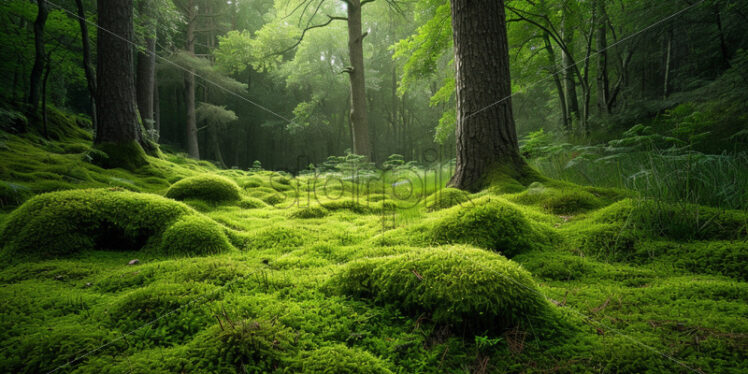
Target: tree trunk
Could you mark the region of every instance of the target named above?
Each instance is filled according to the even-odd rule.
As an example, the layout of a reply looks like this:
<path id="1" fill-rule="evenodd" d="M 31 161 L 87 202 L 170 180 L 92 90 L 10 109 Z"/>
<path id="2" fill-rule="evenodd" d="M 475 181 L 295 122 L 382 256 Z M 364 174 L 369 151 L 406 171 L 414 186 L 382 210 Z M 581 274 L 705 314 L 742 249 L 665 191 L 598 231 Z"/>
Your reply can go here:
<path id="1" fill-rule="evenodd" d="M 580 114 L 578 99 L 576 89 L 576 83 L 574 77 L 574 65 L 575 63 L 569 51 L 562 48 L 562 59 L 564 82 L 564 86 L 566 91 L 567 113 L 569 117 L 569 123 L 573 124 L 575 120 L 579 122 Z M 564 19 L 562 22 L 564 46 L 565 44 L 569 49 L 573 43 L 573 31 L 568 28 Z"/>
<path id="2" fill-rule="evenodd" d="M 48 14 L 47 4 L 45 0 L 38 0 L 37 3 L 38 10 L 36 19 L 33 27 L 34 33 L 35 58 L 30 77 L 30 85 L 28 101 L 30 105 L 30 112 L 31 116 L 36 118 L 40 96 L 40 88 L 46 55 L 44 49 L 44 29 Z"/>
<path id="3" fill-rule="evenodd" d="M 664 63 L 665 67 L 663 87 L 663 98 L 667 98 L 669 95 L 669 90 L 670 70 L 672 50 L 672 36 L 673 38 L 672 27 L 667 32 L 665 38 L 665 59 Z"/>
<path id="4" fill-rule="evenodd" d="M 161 124 L 160 115 L 160 104 L 159 91 L 157 79 L 154 74 L 153 100 L 154 114 L 154 129 L 156 133 L 156 137 L 160 135 Z M 157 141 L 159 139 L 154 139 Z"/>
<path id="5" fill-rule="evenodd" d="M 143 164 L 146 160 L 142 149 L 138 143 L 140 139 L 140 126 L 137 120 L 135 97 L 133 58 L 131 45 L 125 40 L 132 40 L 134 36 L 133 27 L 133 0 L 121 0 L 113 2 L 108 0 L 98 0 L 98 16 L 100 28 L 98 32 L 97 53 L 97 122 L 99 126 L 96 133 L 95 144 L 109 155 L 108 159 L 104 162 L 104 166 L 109 167 L 121 166 L 127 168 L 133 168 Z"/>
<path id="6" fill-rule="evenodd" d="M 48 140 L 48 125 L 47 102 L 47 86 L 48 80 L 51 70 L 51 51 L 47 56 L 45 60 L 45 71 L 42 82 L 42 112 L 43 132 L 43 136 Z"/>
<path id="7" fill-rule="evenodd" d="M 141 119 L 146 129 L 150 131 L 154 129 L 154 87 L 156 60 L 155 50 L 156 42 L 155 35 L 153 34 L 145 38 L 146 47 L 145 51 L 138 52 L 137 59 L 136 91 L 137 97 L 137 103 Z M 149 33 L 156 30 L 152 26 L 148 25 Z"/>
<path id="8" fill-rule="evenodd" d="M 551 73 L 558 93 L 560 106 L 562 113 L 562 124 L 564 132 L 569 133 L 571 130 L 571 125 L 568 116 L 566 99 L 563 85 L 557 73 L 556 64 L 556 57 L 549 36 L 546 32 L 544 38 L 545 47 L 549 57 L 549 62 L 551 65 Z"/>
<path id="9" fill-rule="evenodd" d="M 348 19 L 347 21 L 349 42 L 348 40 L 349 55 L 351 66 L 349 73 L 351 93 L 351 106 L 350 113 L 353 143 L 353 153 L 366 156 L 368 159 L 372 159 L 371 148 L 369 137 L 365 83 L 363 49 L 363 39 L 365 35 L 362 34 L 361 5 L 361 0 L 347 0 L 347 7 Z"/>
<path id="10" fill-rule="evenodd" d="M 90 106 L 92 125 L 95 133 L 97 128 L 96 101 L 96 78 L 94 69 L 91 62 L 91 57 L 87 22 L 85 16 L 85 12 L 83 7 L 82 0 L 76 0 L 78 19 L 81 32 L 81 36 L 83 56 L 83 65 L 89 93 L 90 97 Z"/>
<path id="11" fill-rule="evenodd" d="M 455 54 L 457 110 L 456 147 L 457 151 L 456 170 L 448 185 L 476 192 L 488 182 L 486 175 L 496 168 L 507 166 L 515 171 L 525 165 L 520 156 L 512 110 L 508 47 L 503 0 L 450 0 Z"/>
<path id="12" fill-rule="evenodd" d="M 608 114 L 608 105 L 607 105 L 609 93 L 608 60 L 607 47 L 607 13 L 605 9 L 605 4 L 603 0 L 597 0 L 597 4 L 599 16 L 597 32 L 597 42 L 596 47 L 598 55 L 597 74 L 598 111 L 602 114 Z"/>
<path id="13" fill-rule="evenodd" d="M 200 159 L 198 136 L 198 131 L 196 122 L 195 105 L 195 73 L 191 70 L 185 73 L 185 88 L 186 118 L 186 127 L 187 149 L 189 156 L 196 159 Z M 196 17 L 195 11 L 194 0 L 189 0 L 187 6 L 187 10 L 186 19 L 187 23 L 186 42 L 186 49 L 189 54 L 194 56 L 195 38 L 194 34 Z"/>

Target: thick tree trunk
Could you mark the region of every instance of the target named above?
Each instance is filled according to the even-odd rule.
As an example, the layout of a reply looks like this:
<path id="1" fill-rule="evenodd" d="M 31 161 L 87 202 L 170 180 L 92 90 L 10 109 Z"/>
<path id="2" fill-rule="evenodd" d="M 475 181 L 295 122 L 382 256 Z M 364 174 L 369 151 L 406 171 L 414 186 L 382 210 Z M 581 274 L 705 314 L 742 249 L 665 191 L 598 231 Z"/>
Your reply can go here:
<path id="1" fill-rule="evenodd" d="M 34 33 L 35 58 L 30 77 L 30 86 L 28 100 L 30 107 L 30 114 L 35 117 L 37 114 L 40 96 L 40 89 L 45 60 L 44 41 L 44 29 L 48 14 L 47 4 L 45 0 L 38 0 L 37 3 L 38 10 L 36 19 L 33 27 Z"/>
<path id="2" fill-rule="evenodd" d="M 463 189 L 474 191 L 483 187 L 487 181 L 487 174 L 496 168 L 505 166 L 517 170 L 525 164 L 520 156 L 512 110 L 508 47 L 503 0 L 451 0 L 451 8 L 455 54 L 457 109 L 456 149 L 457 153 L 455 173 L 448 185 Z"/>
<path id="3" fill-rule="evenodd" d="M 575 70 L 574 65 L 575 63 L 572 57 L 566 50 L 562 49 L 562 58 L 565 93 L 567 105 L 567 113 L 569 117 L 569 123 L 572 124 L 576 121 L 579 121 L 581 117 L 576 89 L 576 83 L 574 78 Z M 573 30 L 569 30 L 564 20 L 562 26 L 564 30 L 563 34 L 564 43 L 569 49 L 573 43 Z"/>
<path id="4" fill-rule="evenodd" d="M 598 55 L 597 74 L 597 91 L 598 111 L 602 114 L 608 114 L 608 105 L 607 105 L 609 93 L 608 60 L 607 47 L 607 13 L 605 9 L 605 4 L 603 0 L 597 0 L 597 4 L 599 17 L 597 28 L 597 40 L 596 47 Z"/>
<path id="5" fill-rule="evenodd" d="M 81 32 L 81 36 L 83 56 L 83 65 L 89 93 L 90 97 L 90 107 L 92 123 L 95 132 L 97 128 L 96 101 L 96 80 L 95 71 L 91 62 L 91 57 L 87 22 L 85 16 L 85 12 L 83 7 L 82 0 L 76 0 L 77 12 L 79 24 Z"/>
<path id="6" fill-rule="evenodd" d="M 98 32 L 97 53 L 97 119 L 98 127 L 94 143 L 109 155 L 108 159 L 104 162 L 104 166 L 111 167 L 119 166 L 127 168 L 134 168 L 146 162 L 143 151 L 138 143 L 141 137 L 135 100 L 133 57 L 131 45 L 126 40 L 132 40 L 134 36 L 133 27 L 133 0 L 110 1 L 106 0 L 98 0 L 98 16 L 100 28 Z"/>
<path id="7" fill-rule="evenodd" d="M 349 73 L 351 92 L 351 105 L 350 114 L 353 142 L 353 153 L 366 156 L 368 159 L 372 159 L 371 146 L 369 136 L 364 68 L 363 47 L 363 39 L 365 35 L 362 34 L 361 5 L 361 0 L 347 0 L 347 7 L 348 19 L 347 21 L 349 42 L 348 40 L 349 55 L 351 66 Z"/>
<path id="8" fill-rule="evenodd" d="M 45 72 L 43 77 L 42 86 L 42 112 L 43 132 L 43 136 L 48 139 L 48 125 L 47 102 L 47 86 L 48 80 L 51 70 L 51 51 L 47 56 L 45 60 Z"/>
<path id="9" fill-rule="evenodd" d="M 200 158 L 198 135 L 195 110 L 195 76 L 193 71 L 185 72 L 185 90 L 186 116 L 186 127 L 187 149 L 189 156 L 196 159 Z M 195 38 L 194 34 L 196 18 L 194 0 L 189 0 L 187 7 L 186 19 L 187 23 L 186 42 L 186 49 L 189 54 L 194 56 Z"/>

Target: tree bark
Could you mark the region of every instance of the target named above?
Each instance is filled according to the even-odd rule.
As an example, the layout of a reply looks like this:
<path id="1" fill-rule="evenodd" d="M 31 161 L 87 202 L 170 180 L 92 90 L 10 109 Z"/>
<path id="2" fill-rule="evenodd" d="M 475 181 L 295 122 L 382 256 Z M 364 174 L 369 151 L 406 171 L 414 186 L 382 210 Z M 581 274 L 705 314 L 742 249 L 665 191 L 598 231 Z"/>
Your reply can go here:
<path id="1" fill-rule="evenodd" d="M 152 22 L 145 26 L 150 34 L 145 39 L 146 46 L 145 51 L 139 51 L 137 57 L 136 91 L 137 103 L 141 119 L 147 130 L 154 130 L 154 87 L 156 60 L 155 50 L 156 44 L 155 29 Z"/>
<path id="2" fill-rule="evenodd" d="M 516 171 L 525 164 L 520 156 L 512 110 L 507 33 L 503 0 L 450 0 L 455 54 L 457 113 L 456 146 L 456 171 L 448 184 L 457 188 L 474 191 L 479 190 L 488 182 L 486 175 L 496 168 L 506 165 Z"/>
<path id="3" fill-rule="evenodd" d="M 30 115 L 36 118 L 40 96 L 40 89 L 45 62 L 44 39 L 44 29 L 48 14 L 47 4 L 45 0 L 37 0 L 37 16 L 33 27 L 34 33 L 35 58 L 30 77 L 30 86 L 28 100 L 30 106 Z"/>
<path id="4" fill-rule="evenodd" d="M 48 140 L 48 125 L 47 102 L 47 86 L 48 80 L 51 70 L 51 62 L 52 52 L 50 51 L 46 57 L 45 62 L 45 71 L 42 82 L 42 112 L 43 132 L 43 136 Z"/>
<path id="5" fill-rule="evenodd" d="M 90 97 L 90 106 L 92 125 L 95 133 L 97 127 L 96 102 L 96 78 L 94 69 L 91 62 L 91 57 L 87 22 L 85 16 L 85 12 L 83 7 L 82 0 L 76 0 L 78 19 L 81 32 L 82 49 L 83 57 L 83 64 L 85 76 L 87 81 L 87 85 Z"/>
<path id="6" fill-rule="evenodd" d="M 349 39 L 348 43 L 349 55 L 351 66 L 349 73 L 351 96 L 351 105 L 350 114 L 353 143 L 353 153 L 366 156 L 370 161 L 372 158 L 369 136 L 364 68 L 363 47 L 362 20 L 361 20 L 361 0 L 347 0 L 347 5 L 348 21 L 347 19 L 348 35 Z"/>
<path id="7" fill-rule="evenodd" d="M 597 28 L 597 40 L 596 47 L 598 55 L 597 78 L 597 87 L 598 111 L 602 114 L 609 114 L 607 103 L 608 101 L 609 91 L 608 62 L 607 45 L 607 13 L 605 8 L 605 4 L 603 0 L 597 0 L 597 4 L 599 17 Z"/>
<path id="8" fill-rule="evenodd" d="M 576 83 L 574 77 L 574 63 L 572 56 L 566 50 L 562 49 L 562 58 L 564 82 L 564 86 L 566 91 L 567 113 L 569 117 L 569 123 L 573 124 L 575 120 L 579 121 L 581 116 L 580 115 L 579 104 L 576 89 Z M 567 28 L 564 21 L 563 29 L 564 27 L 564 44 L 570 48 L 573 41 L 573 31 Z"/>
<path id="9" fill-rule="evenodd" d="M 100 28 L 98 32 L 97 53 L 97 121 L 99 125 L 94 142 L 110 156 L 106 166 L 121 166 L 129 168 L 142 164 L 145 160 L 143 152 L 138 143 L 141 134 L 136 112 L 132 46 L 126 40 L 133 40 L 133 0 L 120 0 L 116 1 L 98 0 L 98 16 Z"/>
<path id="10" fill-rule="evenodd" d="M 568 134 L 571 130 L 571 125 L 568 116 L 566 99 L 563 85 L 557 73 L 556 64 L 556 57 L 549 36 L 546 32 L 544 38 L 545 47 L 549 57 L 549 62 L 551 65 L 551 73 L 558 93 L 560 106 L 562 113 L 562 129 Z"/>
<path id="11" fill-rule="evenodd" d="M 195 78 L 194 71 L 185 72 L 185 90 L 186 116 L 186 127 L 187 149 L 189 156 L 196 159 L 200 159 L 198 136 L 198 132 L 196 120 L 195 107 Z M 196 20 L 195 5 L 193 0 L 189 0 L 187 3 L 186 22 L 187 20 L 186 45 L 186 50 L 189 54 L 194 56 L 195 46 L 195 22 Z"/>

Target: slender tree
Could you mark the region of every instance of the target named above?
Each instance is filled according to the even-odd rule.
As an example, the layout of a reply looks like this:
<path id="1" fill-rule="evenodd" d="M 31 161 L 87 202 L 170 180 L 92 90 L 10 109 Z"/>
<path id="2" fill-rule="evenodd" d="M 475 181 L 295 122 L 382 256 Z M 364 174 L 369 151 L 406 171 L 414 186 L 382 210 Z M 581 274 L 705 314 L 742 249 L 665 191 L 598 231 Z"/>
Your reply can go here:
<path id="1" fill-rule="evenodd" d="M 44 46 L 44 29 L 48 15 L 47 5 L 45 0 L 37 0 L 37 16 L 33 27 L 34 33 L 35 58 L 30 77 L 30 84 L 28 102 L 30 105 L 30 114 L 36 117 L 39 103 L 42 78 L 46 57 Z"/>
<path id="2" fill-rule="evenodd" d="M 132 45 L 128 42 L 133 40 L 133 0 L 110 1 L 106 0 L 97 0 L 99 25 L 97 49 L 97 118 L 98 126 L 95 141 L 97 147 L 107 153 L 108 157 L 104 162 L 104 166 L 132 168 L 142 165 L 145 161 L 144 153 L 139 143 L 142 137 L 136 109 Z"/>
<path id="3" fill-rule="evenodd" d="M 156 5 L 151 1 L 141 1 L 139 4 L 139 13 L 143 20 L 141 23 L 145 33 L 145 46 L 144 50 L 139 50 L 137 56 L 136 88 L 137 104 L 141 119 L 147 130 L 154 130 L 154 96 L 156 60 L 156 23 L 152 8 Z"/>
<path id="4" fill-rule="evenodd" d="M 96 103 L 96 82 L 95 71 L 92 65 L 87 23 L 84 8 L 81 0 L 76 0 L 78 20 L 81 32 L 82 49 L 83 65 L 90 97 L 91 118 L 94 129 L 97 128 Z"/>
<path id="5" fill-rule="evenodd" d="M 457 127 L 456 131 L 457 151 L 456 171 L 449 184 L 455 187 L 472 191 L 480 189 L 488 182 L 488 174 L 499 168 L 521 169 L 524 165 L 519 150 L 512 110 L 507 33 L 503 0 L 451 0 L 451 9 L 455 57 L 457 110 Z"/>

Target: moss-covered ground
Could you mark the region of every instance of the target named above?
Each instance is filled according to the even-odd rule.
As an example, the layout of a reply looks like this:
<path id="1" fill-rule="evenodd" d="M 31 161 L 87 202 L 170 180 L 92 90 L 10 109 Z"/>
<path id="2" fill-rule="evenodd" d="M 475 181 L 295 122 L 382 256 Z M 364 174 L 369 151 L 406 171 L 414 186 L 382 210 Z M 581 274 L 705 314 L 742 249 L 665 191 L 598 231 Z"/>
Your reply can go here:
<path id="1" fill-rule="evenodd" d="M 101 168 L 90 161 L 101 151 L 91 149 L 84 133 L 60 134 L 55 141 L 0 133 L 0 246 L 0 372 L 17 373 L 301 372 L 318 373 L 444 373 L 494 372 L 541 373 L 744 372 L 748 366 L 748 271 L 747 212 L 639 200 L 629 192 L 571 185 L 551 180 L 513 181 L 511 189 L 493 188 L 474 194 L 439 189 L 445 179 L 427 170 L 404 185 L 397 174 L 355 184 L 332 174 L 293 176 L 265 171 L 221 170 L 209 163 L 167 153 L 131 170 Z"/>

